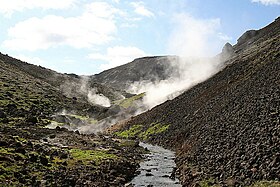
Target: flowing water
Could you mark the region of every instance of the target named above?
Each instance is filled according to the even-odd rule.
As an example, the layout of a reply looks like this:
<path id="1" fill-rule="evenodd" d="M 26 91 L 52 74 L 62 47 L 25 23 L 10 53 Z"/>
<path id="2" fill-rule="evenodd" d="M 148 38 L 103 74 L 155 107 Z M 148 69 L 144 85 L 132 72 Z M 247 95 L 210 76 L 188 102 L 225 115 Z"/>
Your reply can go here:
<path id="1" fill-rule="evenodd" d="M 174 160 L 175 156 L 174 152 L 171 151 L 163 148 L 159 146 L 155 146 L 148 144 L 144 143 L 140 143 L 140 146 L 147 148 L 150 152 L 147 156 L 147 158 L 141 163 L 140 164 L 140 169 L 139 167 L 140 174 L 134 178 L 131 182 L 132 185 L 136 187 L 148 186 L 159 187 L 181 187 L 181 186 L 178 179 L 177 178 L 171 179 L 170 177 L 174 168 L 176 167 Z"/>

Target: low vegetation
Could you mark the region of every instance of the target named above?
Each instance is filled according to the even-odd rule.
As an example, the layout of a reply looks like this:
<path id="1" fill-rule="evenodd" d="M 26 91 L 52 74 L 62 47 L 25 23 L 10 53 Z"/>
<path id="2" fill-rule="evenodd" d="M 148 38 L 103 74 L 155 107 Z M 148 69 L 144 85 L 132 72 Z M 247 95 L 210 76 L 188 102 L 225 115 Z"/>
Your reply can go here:
<path id="1" fill-rule="evenodd" d="M 280 182 L 278 181 L 262 181 L 254 183 L 251 187 L 280 187 Z"/>
<path id="2" fill-rule="evenodd" d="M 161 133 L 165 131 L 169 128 L 170 125 L 166 124 L 156 123 L 152 123 L 150 127 L 145 131 L 139 134 L 139 137 L 143 138 L 144 140 L 148 139 L 151 135 L 153 135 Z"/>
<path id="3" fill-rule="evenodd" d="M 74 163 L 78 162 L 82 162 L 83 164 L 87 164 L 91 162 L 93 162 L 97 165 L 99 165 L 100 164 L 102 160 L 112 159 L 116 159 L 118 158 L 116 155 L 107 153 L 106 151 L 102 150 L 88 150 L 76 149 L 72 149 L 71 148 L 70 153 L 73 159 L 68 161 L 70 162 L 74 162 Z"/>
<path id="4" fill-rule="evenodd" d="M 134 106 L 136 100 L 137 101 L 141 99 L 145 96 L 145 93 L 142 93 L 122 100 L 115 101 L 114 104 L 118 105 L 124 108 L 128 108 Z"/>
<path id="5" fill-rule="evenodd" d="M 123 138 L 130 138 L 134 137 L 142 131 L 143 125 L 135 125 L 133 126 L 127 130 L 120 132 L 116 132 L 115 135 L 116 135 Z"/>
<path id="6" fill-rule="evenodd" d="M 150 128 L 145 129 L 143 125 L 134 125 L 132 126 L 128 129 L 123 131 L 115 132 L 115 136 L 116 135 L 122 138 L 133 138 L 137 137 L 141 139 L 146 140 L 153 135 L 155 135 L 161 133 L 162 133 L 168 129 L 170 125 L 169 124 L 153 123 L 148 127 Z"/>

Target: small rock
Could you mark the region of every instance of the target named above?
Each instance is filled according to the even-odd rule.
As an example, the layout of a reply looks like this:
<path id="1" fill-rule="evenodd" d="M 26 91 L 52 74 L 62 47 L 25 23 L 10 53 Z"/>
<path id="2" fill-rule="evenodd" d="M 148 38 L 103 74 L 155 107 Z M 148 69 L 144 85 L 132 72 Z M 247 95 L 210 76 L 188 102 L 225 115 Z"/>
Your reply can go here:
<path id="1" fill-rule="evenodd" d="M 126 180 L 125 179 L 121 177 L 117 177 L 114 181 L 114 183 L 119 184 L 125 184 Z"/>
<path id="2" fill-rule="evenodd" d="M 20 147 L 18 148 L 17 149 L 16 147 L 15 152 L 20 153 L 24 155 L 26 154 L 26 150 L 24 148 Z"/>
<path id="3" fill-rule="evenodd" d="M 63 153 L 60 154 L 60 159 L 67 159 L 68 158 L 68 154 L 63 152 Z"/>
<path id="4" fill-rule="evenodd" d="M 257 168 L 253 167 L 255 168 L 253 168 L 250 170 L 254 173 L 257 172 Z"/>
<path id="5" fill-rule="evenodd" d="M 227 186 L 235 186 L 237 183 L 238 182 L 234 179 L 228 179 L 226 182 Z"/>
<path id="6" fill-rule="evenodd" d="M 49 137 L 52 139 L 53 139 L 57 136 L 55 134 L 51 134 Z"/>
<path id="7" fill-rule="evenodd" d="M 150 173 L 146 173 L 146 176 L 152 176 L 154 175 Z"/>
<path id="8" fill-rule="evenodd" d="M 48 159 L 44 156 L 40 156 L 40 161 L 42 165 L 47 166 L 48 164 Z"/>
<path id="9" fill-rule="evenodd" d="M 0 118 L 6 118 L 6 113 L 5 115 L 4 111 L 0 110 Z"/>
<path id="10" fill-rule="evenodd" d="M 38 158 L 38 156 L 34 154 L 30 154 L 29 156 L 29 160 L 32 162 L 36 162 Z"/>
<path id="11" fill-rule="evenodd" d="M 34 124 L 38 123 L 38 121 L 37 117 L 31 116 L 32 117 L 28 117 L 26 120 L 26 122 L 30 122 L 30 123 Z"/>
<path id="12" fill-rule="evenodd" d="M 3 147 L 8 145 L 9 144 L 5 141 L 2 141 L 1 139 L 0 143 L 0 147 Z"/>

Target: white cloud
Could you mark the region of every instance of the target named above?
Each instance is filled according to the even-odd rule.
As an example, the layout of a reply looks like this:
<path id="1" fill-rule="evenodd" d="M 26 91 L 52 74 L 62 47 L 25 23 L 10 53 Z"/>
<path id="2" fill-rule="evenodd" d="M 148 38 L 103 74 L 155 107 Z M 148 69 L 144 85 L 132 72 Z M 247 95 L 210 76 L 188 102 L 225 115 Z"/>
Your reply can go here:
<path id="1" fill-rule="evenodd" d="M 217 33 L 219 34 L 217 35 L 219 39 L 220 39 L 226 42 L 229 42 L 233 40 L 233 38 L 225 34 L 220 32 L 221 33 Z"/>
<path id="2" fill-rule="evenodd" d="M 117 30 L 117 27 L 114 20 L 115 16 L 122 13 L 121 11 L 104 2 L 93 2 L 95 3 L 88 4 L 85 11 L 82 15 L 75 17 L 70 17 L 66 18 L 59 16 L 49 15 L 42 18 L 38 18 L 34 17 L 18 23 L 13 27 L 8 30 L 8 34 L 9 38 L 2 44 L 7 48 L 20 50 L 23 49 L 33 51 L 39 49 L 46 49 L 60 45 L 66 45 L 77 48 L 89 48 L 96 45 L 102 45 L 114 39 L 114 35 Z"/>
<path id="3" fill-rule="evenodd" d="M 77 0 L 58 0 L 60 1 L 54 0 L 8 0 L 10 1 L 4 0 L 0 0 L 0 13 L 5 14 L 3 15 L 9 16 L 13 14 L 13 13 L 17 11 L 21 11 L 29 9 L 39 8 L 46 9 L 65 9 L 70 7 L 74 5 L 76 1 Z"/>
<path id="4" fill-rule="evenodd" d="M 194 56 L 203 57 L 213 55 L 217 53 L 224 44 L 224 43 L 230 39 L 230 37 L 223 34 L 218 31 L 221 25 L 220 19 L 197 19 L 189 15 L 185 14 L 176 14 L 174 17 L 174 29 L 169 40 L 169 52 L 179 55 L 184 56 Z"/>
<path id="5" fill-rule="evenodd" d="M 43 60 L 41 58 L 28 56 L 21 54 L 17 55 L 14 56 L 14 57 L 22 61 L 36 65 L 45 66 L 47 63 Z"/>
<path id="6" fill-rule="evenodd" d="M 155 16 L 153 12 L 152 12 L 146 8 L 144 2 L 140 1 L 138 2 L 134 2 L 130 3 L 133 8 L 134 8 L 134 12 L 142 16 L 150 17 L 154 17 Z"/>
<path id="7" fill-rule="evenodd" d="M 256 3 L 260 3 L 266 5 L 280 5 L 280 0 L 250 0 L 255 3 L 256 1 Z"/>
<path id="8" fill-rule="evenodd" d="M 145 52 L 140 49 L 136 48 L 138 47 L 134 47 L 128 46 L 129 47 L 119 46 L 114 46 L 116 47 L 112 47 L 108 48 L 106 54 L 94 53 L 89 55 L 88 57 L 94 60 L 100 60 L 108 62 L 107 64 L 102 64 L 100 65 L 100 69 L 103 70 L 109 69 L 114 67 L 122 65 L 126 63 L 130 62 L 136 58 L 142 57 L 145 56 L 149 56 Z"/>
<path id="9" fill-rule="evenodd" d="M 119 0 L 111 0 L 115 3 L 119 3 L 121 1 Z"/>

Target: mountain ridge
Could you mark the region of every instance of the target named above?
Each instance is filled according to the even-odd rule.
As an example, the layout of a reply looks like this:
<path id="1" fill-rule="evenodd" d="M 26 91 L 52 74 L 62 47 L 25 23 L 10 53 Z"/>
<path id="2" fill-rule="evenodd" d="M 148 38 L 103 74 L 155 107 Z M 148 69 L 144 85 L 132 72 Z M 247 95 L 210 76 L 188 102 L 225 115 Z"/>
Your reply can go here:
<path id="1" fill-rule="evenodd" d="M 91 81 L 99 82 L 102 84 L 109 85 L 114 88 L 121 88 L 124 90 L 128 89 L 131 83 L 135 82 L 144 81 L 149 81 L 154 82 L 158 80 L 163 80 L 167 79 L 173 75 L 178 70 L 171 65 L 175 64 L 180 59 L 176 56 L 150 56 L 146 57 L 138 58 L 126 64 L 107 70 L 95 75 L 90 76 Z"/>

